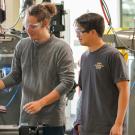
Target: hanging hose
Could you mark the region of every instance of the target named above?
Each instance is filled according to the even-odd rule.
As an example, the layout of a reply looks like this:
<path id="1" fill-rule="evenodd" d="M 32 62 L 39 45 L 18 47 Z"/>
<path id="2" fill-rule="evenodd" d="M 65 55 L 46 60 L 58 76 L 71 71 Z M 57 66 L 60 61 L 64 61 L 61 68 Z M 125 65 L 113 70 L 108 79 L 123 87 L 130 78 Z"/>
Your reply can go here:
<path id="1" fill-rule="evenodd" d="M 104 0 L 100 0 L 101 7 L 105 18 L 109 26 L 111 26 L 111 24 L 112 24 L 110 15 L 107 5 Z"/>

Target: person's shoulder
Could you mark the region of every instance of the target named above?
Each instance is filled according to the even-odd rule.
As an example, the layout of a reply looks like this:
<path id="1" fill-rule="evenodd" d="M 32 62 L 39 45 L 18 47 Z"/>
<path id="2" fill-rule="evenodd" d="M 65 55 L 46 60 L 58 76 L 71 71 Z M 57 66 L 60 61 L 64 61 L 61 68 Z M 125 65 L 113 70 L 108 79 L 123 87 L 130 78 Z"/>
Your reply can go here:
<path id="1" fill-rule="evenodd" d="M 116 54 L 120 53 L 118 49 L 110 45 L 105 45 L 105 47 L 104 52 L 108 54 Z"/>
<path id="2" fill-rule="evenodd" d="M 55 45 L 60 46 L 65 46 L 70 45 L 64 40 L 66 39 L 56 37 L 54 34 L 52 37 L 53 39 L 53 43 L 54 41 Z"/>
<path id="3" fill-rule="evenodd" d="M 31 43 L 32 42 L 30 38 L 28 37 L 26 38 L 24 38 L 20 39 L 20 40 L 17 44 L 15 48 L 19 51 L 20 50 L 21 51 L 28 48 L 28 47 Z"/>
<path id="4" fill-rule="evenodd" d="M 72 54 L 72 50 L 70 45 L 63 39 L 59 38 L 55 36 L 53 36 L 53 39 L 51 43 L 54 50 L 60 53 L 68 53 L 66 52 L 70 53 L 71 52 Z"/>
<path id="5" fill-rule="evenodd" d="M 81 57 L 81 61 L 85 61 L 83 60 L 87 59 L 87 57 L 88 57 L 90 52 L 87 50 L 86 51 L 82 53 Z"/>
<path id="6" fill-rule="evenodd" d="M 112 60 L 117 59 L 121 59 L 122 54 L 121 53 L 118 49 L 110 45 L 106 45 L 106 49 L 104 51 L 103 56 L 109 58 L 110 59 L 114 59 Z"/>
<path id="7" fill-rule="evenodd" d="M 23 44 L 23 46 L 26 45 L 27 45 L 32 42 L 30 38 L 28 37 L 24 38 L 20 39 L 20 40 L 17 45 L 20 46 L 22 46 Z"/>
<path id="8" fill-rule="evenodd" d="M 89 50 L 85 50 L 87 51 L 83 52 L 82 57 L 88 57 L 89 53 L 90 53 Z"/>

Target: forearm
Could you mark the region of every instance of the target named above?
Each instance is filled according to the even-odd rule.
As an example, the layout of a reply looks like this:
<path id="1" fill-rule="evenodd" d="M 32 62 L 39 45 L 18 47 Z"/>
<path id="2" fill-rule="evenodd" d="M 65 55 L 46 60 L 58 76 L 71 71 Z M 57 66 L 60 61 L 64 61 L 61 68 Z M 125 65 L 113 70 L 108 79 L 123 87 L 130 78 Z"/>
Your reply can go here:
<path id="1" fill-rule="evenodd" d="M 3 81 L 1 79 L 0 82 L 0 90 L 4 89 L 5 87 L 5 85 Z"/>
<path id="2" fill-rule="evenodd" d="M 60 99 L 60 95 L 58 91 L 56 90 L 54 90 L 51 92 L 50 93 L 39 100 L 41 106 L 43 107 L 51 104 Z"/>
<path id="3" fill-rule="evenodd" d="M 116 125 L 122 126 L 123 124 L 123 123 L 127 109 L 128 104 L 129 100 L 129 90 L 128 85 L 123 86 L 126 88 L 119 90 L 118 106 L 117 116 L 115 122 Z"/>
<path id="4" fill-rule="evenodd" d="M 60 95 L 57 90 L 54 90 L 47 95 L 40 99 L 36 101 L 34 101 L 27 103 L 23 106 L 23 108 L 27 113 L 32 114 L 39 112 L 43 107 L 53 103 L 59 99 L 60 97 Z"/>

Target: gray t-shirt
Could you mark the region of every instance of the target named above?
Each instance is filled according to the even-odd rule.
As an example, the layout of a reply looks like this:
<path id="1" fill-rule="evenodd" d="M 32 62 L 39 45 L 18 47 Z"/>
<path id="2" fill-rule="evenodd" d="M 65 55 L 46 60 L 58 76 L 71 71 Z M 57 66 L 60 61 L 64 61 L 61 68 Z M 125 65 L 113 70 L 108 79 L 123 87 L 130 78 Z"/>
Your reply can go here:
<path id="1" fill-rule="evenodd" d="M 41 44 L 38 43 L 33 41 L 29 38 L 22 39 L 16 46 L 13 60 L 12 65 L 12 72 L 5 78 L 3 80 L 7 88 L 8 87 L 17 84 L 21 82 L 22 89 L 22 93 L 21 112 L 20 124 L 25 123 L 31 125 L 36 125 L 37 123 L 42 124 L 46 124 L 50 126 L 63 126 L 65 123 L 65 98 L 64 94 L 68 92 L 72 88 L 73 84 L 74 77 L 73 60 L 72 53 L 71 49 L 68 44 L 61 39 L 57 38 L 53 34 L 48 41 Z M 53 89 L 57 89 L 61 96 L 60 100 L 50 105 L 46 106 L 39 112 L 35 114 L 31 115 L 22 110 L 23 105 L 29 102 L 37 100 L 43 97 L 52 91 Z"/>
<path id="2" fill-rule="evenodd" d="M 129 80 L 127 66 L 123 58 L 123 57 L 118 50 L 110 46 L 106 45 L 105 45 L 93 53 L 88 51 L 83 54 L 81 60 L 81 64 L 79 82 L 79 86 L 81 87 L 82 91 L 81 115 L 81 135 L 108 135 L 110 131 L 110 130 L 114 123 L 116 118 L 118 105 L 118 96 L 119 94 L 117 86 L 116 88 L 116 83 L 122 80 Z"/>

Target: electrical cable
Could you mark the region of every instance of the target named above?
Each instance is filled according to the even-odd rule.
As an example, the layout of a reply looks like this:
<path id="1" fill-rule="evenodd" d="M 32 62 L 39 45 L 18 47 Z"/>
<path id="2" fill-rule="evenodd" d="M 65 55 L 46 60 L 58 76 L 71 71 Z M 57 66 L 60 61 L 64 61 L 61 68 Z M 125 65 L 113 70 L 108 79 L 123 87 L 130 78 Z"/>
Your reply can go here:
<path id="1" fill-rule="evenodd" d="M 109 26 L 111 23 L 111 21 L 108 8 L 107 7 L 107 6 L 104 1 L 100 0 L 101 7 L 105 18 Z M 108 15 L 108 16 L 107 17 L 107 15 Z"/>
<path id="2" fill-rule="evenodd" d="M 20 85 L 18 85 L 15 91 L 15 92 L 11 98 L 6 105 L 0 105 L 0 113 L 6 113 L 7 111 L 7 109 L 11 104 L 15 98 L 20 88 Z"/>
<path id="3" fill-rule="evenodd" d="M 105 1 L 103 0 L 103 2 L 104 8 L 109 19 L 110 25 L 112 24 L 111 19 L 111 18 L 108 7 Z"/>
<path id="4" fill-rule="evenodd" d="M 18 91 L 19 91 L 20 86 L 18 85 L 15 91 L 15 92 L 11 98 L 5 106 L 6 108 L 9 107 L 12 102 L 16 96 Z"/>
<path id="5" fill-rule="evenodd" d="M 3 29 L 8 30 L 9 30 L 15 27 L 19 21 L 21 17 L 21 14 L 25 11 L 22 11 L 19 15 L 19 16 L 15 22 L 11 27 L 8 27 L 8 28 L 2 25 L 1 26 Z"/>
<path id="6" fill-rule="evenodd" d="M 20 19 L 22 14 L 25 12 L 27 6 L 32 6 L 30 5 L 34 4 L 35 0 L 29 1 L 31 0 L 27 1 L 25 0 L 24 2 L 24 6 L 18 17 L 15 22 L 12 26 L 7 28 L 7 27 L 1 25 L 1 26 L 3 29 L 8 31 L 8 30 L 12 29 L 16 26 Z M 5 6 L 6 8 L 6 3 Z"/>

